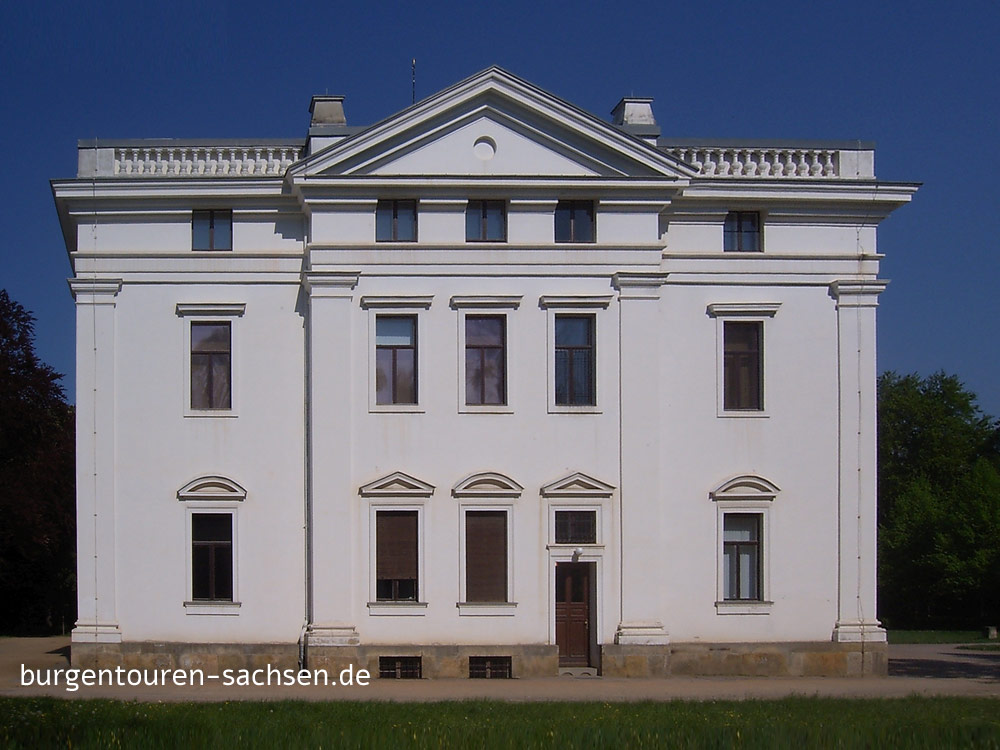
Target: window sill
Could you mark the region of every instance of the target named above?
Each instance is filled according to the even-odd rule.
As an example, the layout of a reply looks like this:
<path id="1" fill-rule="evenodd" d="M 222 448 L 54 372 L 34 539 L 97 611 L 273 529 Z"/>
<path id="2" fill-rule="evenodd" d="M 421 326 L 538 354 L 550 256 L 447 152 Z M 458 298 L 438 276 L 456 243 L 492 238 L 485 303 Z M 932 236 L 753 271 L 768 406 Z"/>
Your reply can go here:
<path id="1" fill-rule="evenodd" d="M 233 616 L 238 615 L 241 606 L 241 602 L 219 601 L 185 601 L 183 604 L 187 615 L 216 615 Z"/>
<path id="2" fill-rule="evenodd" d="M 459 611 L 459 616 L 514 616 L 517 605 L 517 602 L 459 602 L 455 604 Z"/>
<path id="3" fill-rule="evenodd" d="M 715 603 L 718 615 L 765 615 L 769 614 L 774 603 L 769 601 L 733 600 L 723 600 Z"/>
<path id="4" fill-rule="evenodd" d="M 602 552 L 605 548 L 605 544 L 601 543 L 551 543 L 546 545 L 546 550 L 551 551 L 561 551 L 569 553 L 573 552 L 578 548 L 582 550 L 582 556 L 592 553 Z"/>
<path id="5" fill-rule="evenodd" d="M 727 411 L 720 411 L 717 416 L 721 418 L 750 419 L 766 419 L 771 416 L 764 410 L 729 410 Z"/>
<path id="6" fill-rule="evenodd" d="M 422 405 L 416 404 L 376 404 L 369 407 L 369 413 L 425 413 L 425 409 Z"/>
<path id="7" fill-rule="evenodd" d="M 462 404 L 459 408 L 459 413 L 474 414 L 514 414 L 514 409 L 509 405 L 476 405 Z"/>
<path id="8" fill-rule="evenodd" d="M 367 603 L 370 616 L 425 616 L 428 604 L 425 602 L 401 601 L 397 602 L 389 601 L 376 601 Z"/>
<path id="9" fill-rule="evenodd" d="M 581 405 L 577 406 L 561 405 L 550 405 L 548 409 L 548 413 L 559 414 L 602 414 L 603 410 L 598 405 Z"/>
<path id="10" fill-rule="evenodd" d="M 238 413 L 231 409 L 209 410 L 189 410 L 185 411 L 183 416 L 186 418 L 220 418 L 229 419 L 238 417 Z"/>

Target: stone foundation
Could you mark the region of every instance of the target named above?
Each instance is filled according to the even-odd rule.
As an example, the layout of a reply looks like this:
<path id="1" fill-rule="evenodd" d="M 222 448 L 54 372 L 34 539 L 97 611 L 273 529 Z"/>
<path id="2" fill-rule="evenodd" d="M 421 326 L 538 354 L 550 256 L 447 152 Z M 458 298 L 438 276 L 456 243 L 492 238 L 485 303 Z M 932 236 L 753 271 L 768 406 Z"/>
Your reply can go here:
<path id="1" fill-rule="evenodd" d="M 888 667 L 887 647 L 885 643 L 789 642 L 785 643 L 712 644 L 676 643 L 666 646 L 602 645 L 602 675 L 616 677 L 723 676 L 824 676 L 837 677 L 886 676 Z"/>
<path id="2" fill-rule="evenodd" d="M 629 645 L 607 644 L 601 646 L 601 674 L 610 677 L 657 678 L 675 676 L 886 676 L 888 664 L 886 643 L 795 642 L 791 643 Z M 74 643 L 71 648 L 72 666 L 79 668 L 112 668 L 116 666 L 144 669 L 184 668 L 219 674 L 225 669 L 299 668 L 298 644 L 202 644 L 139 642 L 125 642 L 112 644 Z M 512 677 L 556 677 L 559 673 L 557 647 L 548 645 L 475 646 L 361 645 L 355 646 L 310 646 L 305 656 L 308 669 L 326 669 L 331 675 L 351 665 L 368 670 L 373 677 L 378 676 L 380 656 L 420 656 L 423 678 L 468 678 L 470 656 L 511 656 Z"/>

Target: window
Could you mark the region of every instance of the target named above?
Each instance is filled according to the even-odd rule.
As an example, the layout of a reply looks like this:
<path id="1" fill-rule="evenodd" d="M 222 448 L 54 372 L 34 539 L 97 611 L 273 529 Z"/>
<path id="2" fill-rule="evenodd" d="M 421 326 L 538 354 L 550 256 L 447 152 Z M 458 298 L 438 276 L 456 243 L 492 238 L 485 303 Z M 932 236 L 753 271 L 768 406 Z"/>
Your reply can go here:
<path id="1" fill-rule="evenodd" d="M 379 677 L 383 679 L 422 679 L 422 658 L 418 656 L 379 656 Z"/>
<path id="2" fill-rule="evenodd" d="M 417 404 L 417 365 L 416 316 L 383 316 L 376 317 L 376 366 L 375 379 L 377 404 Z"/>
<path id="3" fill-rule="evenodd" d="M 417 223 L 416 200 L 381 200 L 377 202 L 376 215 L 376 241 L 416 242 L 417 238 Z"/>
<path id="4" fill-rule="evenodd" d="M 506 405 L 506 390 L 505 315 L 466 315 L 465 320 L 465 359 L 466 405 Z"/>
<path id="5" fill-rule="evenodd" d="M 741 211 L 734 211 L 727 214 L 724 225 L 724 252 L 760 252 L 762 249 L 760 233 L 760 216 L 759 212 Z"/>
<path id="6" fill-rule="evenodd" d="M 761 583 L 761 515 L 757 513 L 725 513 L 724 518 L 723 545 L 723 594 L 725 600 L 762 600 Z"/>
<path id="7" fill-rule="evenodd" d="M 589 315 L 555 315 L 555 405 L 596 405 L 595 370 L 594 317 Z"/>
<path id="8" fill-rule="evenodd" d="M 759 411 L 763 409 L 763 372 L 762 341 L 763 323 L 759 321 L 724 321 L 723 331 L 724 341 L 723 370 L 724 386 L 724 410 L 732 410 Z"/>
<path id="9" fill-rule="evenodd" d="M 192 600 L 197 601 L 233 601 L 233 515 L 229 513 L 193 513 L 191 517 L 192 561 Z"/>
<path id="10" fill-rule="evenodd" d="M 466 556 L 466 602 L 507 602 L 507 512 L 502 510 L 477 511 L 470 510 L 465 513 L 466 532 L 465 536 Z"/>
<path id="11" fill-rule="evenodd" d="M 468 202 L 466 213 L 466 241 L 506 241 L 507 232 L 506 221 L 506 205 L 504 201 L 496 200 L 473 200 Z"/>
<path id="12" fill-rule="evenodd" d="M 418 513 L 415 509 L 404 511 L 376 511 L 376 600 L 381 601 L 418 601 Z"/>
<path id="13" fill-rule="evenodd" d="M 555 541 L 559 544 L 594 544 L 597 540 L 597 515 L 595 510 L 566 510 L 562 511 L 556 510 L 555 515 Z"/>
<path id="14" fill-rule="evenodd" d="M 232 250 L 232 210 L 194 210 L 192 214 L 192 251 L 203 251 Z"/>
<path id="15" fill-rule="evenodd" d="M 555 242 L 593 242 L 595 238 L 594 223 L 594 203 L 590 201 L 561 201 L 556 205 L 555 216 Z"/>
<path id="16" fill-rule="evenodd" d="M 191 396 L 191 408 L 197 410 L 230 409 L 232 404 L 232 339 L 230 322 L 191 322 L 190 378 Z"/>
<path id="17" fill-rule="evenodd" d="M 469 677 L 481 679 L 510 679 L 512 675 L 512 656 L 469 656 Z"/>

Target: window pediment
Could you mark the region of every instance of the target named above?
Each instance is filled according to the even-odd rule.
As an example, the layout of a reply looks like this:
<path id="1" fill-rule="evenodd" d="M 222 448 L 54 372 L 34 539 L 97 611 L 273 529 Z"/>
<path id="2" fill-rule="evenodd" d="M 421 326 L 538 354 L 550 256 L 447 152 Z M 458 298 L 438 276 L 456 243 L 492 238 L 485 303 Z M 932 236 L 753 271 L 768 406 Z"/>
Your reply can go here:
<path id="1" fill-rule="evenodd" d="M 435 490 L 434 486 L 400 471 L 397 471 L 387 476 L 364 485 L 359 488 L 359 494 L 363 497 L 430 497 Z"/>
<path id="2" fill-rule="evenodd" d="M 734 477 L 724 482 L 708 494 L 713 501 L 726 500 L 773 500 L 780 491 L 779 487 L 769 480 L 758 475 L 748 474 Z"/>
<path id="3" fill-rule="evenodd" d="M 581 472 L 577 472 L 541 487 L 541 495 L 547 497 L 611 497 L 615 487 L 585 474 Z"/>
<path id="4" fill-rule="evenodd" d="M 452 488 L 452 496 L 457 497 L 504 497 L 515 498 L 520 496 L 523 491 L 523 487 L 513 480 L 503 474 L 495 472 L 480 472 L 471 475 L 462 480 Z"/>
<path id="5" fill-rule="evenodd" d="M 207 500 L 216 501 L 222 500 L 233 501 L 242 501 L 246 499 L 247 491 L 237 483 L 227 478 L 220 476 L 211 475 L 197 478 L 188 483 L 178 490 L 177 495 L 178 500 L 187 501 Z"/>

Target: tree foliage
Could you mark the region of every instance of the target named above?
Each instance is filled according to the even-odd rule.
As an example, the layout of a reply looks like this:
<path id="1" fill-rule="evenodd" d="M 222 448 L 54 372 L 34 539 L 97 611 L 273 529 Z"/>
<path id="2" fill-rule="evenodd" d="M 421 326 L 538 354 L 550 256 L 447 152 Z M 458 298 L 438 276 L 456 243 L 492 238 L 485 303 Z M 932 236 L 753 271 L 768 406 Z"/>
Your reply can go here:
<path id="1" fill-rule="evenodd" d="M 45 633 L 71 626 L 75 616 L 75 500 L 74 477 L 74 418 L 60 382 L 62 376 L 37 358 L 34 349 L 34 317 L 4 291 L 0 289 L 0 602 L 0 633 Z"/>
<path id="2" fill-rule="evenodd" d="M 974 396 L 955 376 L 938 373 L 925 378 L 888 372 L 878 380 L 879 467 L 879 615 L 893 627 L 953 625 L 972 626 L 1000 622 L 1000 421 L 982 413 Z"/>

